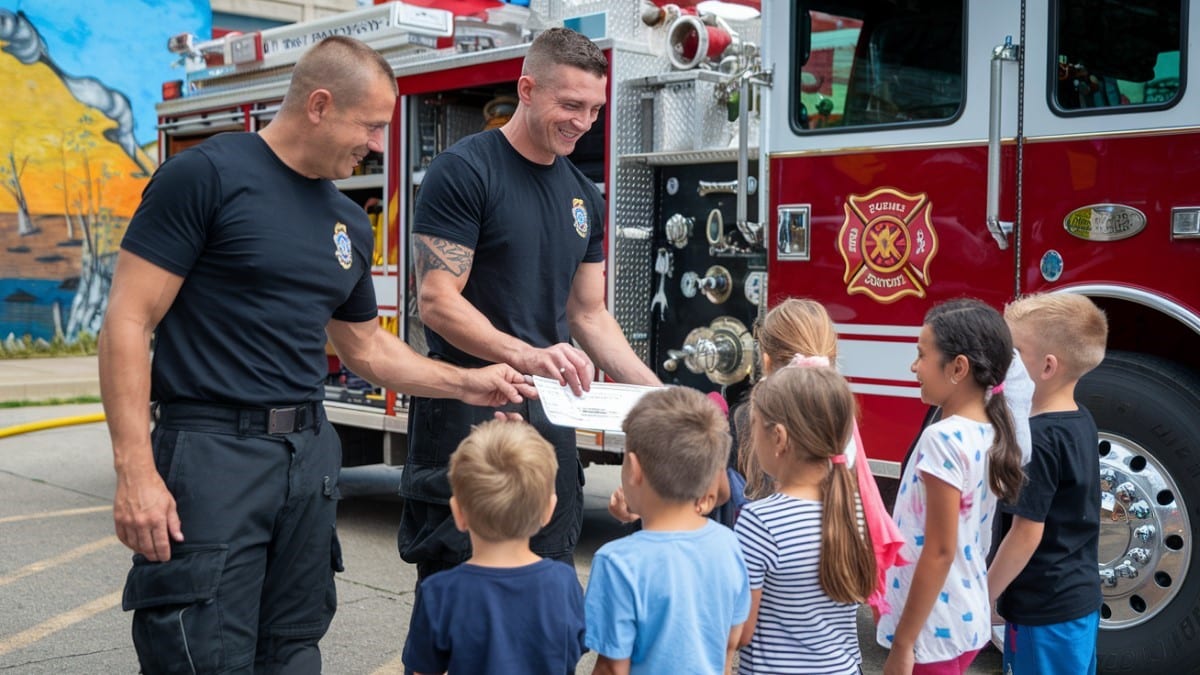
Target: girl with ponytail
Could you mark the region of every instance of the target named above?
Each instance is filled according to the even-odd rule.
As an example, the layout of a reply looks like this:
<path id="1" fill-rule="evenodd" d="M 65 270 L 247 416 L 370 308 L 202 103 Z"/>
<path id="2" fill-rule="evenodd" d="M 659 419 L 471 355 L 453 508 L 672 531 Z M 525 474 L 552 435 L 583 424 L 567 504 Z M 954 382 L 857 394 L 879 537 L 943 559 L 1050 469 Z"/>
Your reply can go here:
<path id="1" fill-rule="evenodd" d="M 1005 399 L 1005 377 L 1013 357 L 1011 334 L 998 311 L 978 300 L 964 299 L 937 305 L 927 313 L 917 343 L 917 357 L 911 367 L 920 385 L 922 402 L 942 408 L 942 419 L 924 430 L 903 473 L 894 511 L 895 522 L 906 539 L 900 555 L 917 564 L 888 570 L 886 588 L 888 604 L 896 610 L 881 615 L 877 627 L 877 642 L 892 649 L 884 668 L 885 675 L 964 673 L 979 650 L 989 641 L 991 631 L 986 569 L 997 498 L 1013 503 L 1024 479 L 1014 423 Z"/>
<path id="2" fill-rule="evenodd" d="M 758 382 L 751 393 L 748 437 L 759 464 L 773 479 L 775 493 L 744 506 L 735 527 L 748 569 L 752 594 L 751 612 L 742 630 L 739 673 L 809 672 L 831 674 L 859 674 L 861 662 L 856 625 L 857 608 L 876 588 L 875 558 L 870 540 L 859 522 L 857 481 L 846 460 L 845 449 L 850 442 L 855 418 L 855 401 L 849 387 L 824 356 L 802 356 Z"/>

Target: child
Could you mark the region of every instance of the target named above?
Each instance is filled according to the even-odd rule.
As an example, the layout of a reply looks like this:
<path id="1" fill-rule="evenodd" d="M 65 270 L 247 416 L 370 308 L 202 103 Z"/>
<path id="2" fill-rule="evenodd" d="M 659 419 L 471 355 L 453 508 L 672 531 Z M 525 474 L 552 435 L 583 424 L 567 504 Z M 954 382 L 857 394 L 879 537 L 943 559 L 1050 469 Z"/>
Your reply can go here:
<path id="1" fill-rule="evenodd" d="M 429 576 L 418 587 L 403 656 L 406 669 L 418 673 L 482 674 L 533 673 L 552 675 L 572 674 L 583 651 L 583 592 L 572 566 L 539 557 L 530 550 L 529 538 L 549 521 L 556 502 L 554 487 L 557 465 L 553 447 L 528 423 L 494 420 L 477 425 L 451 456 L 448 476 L 453 495 L 449 503 L 456 528 L 469 534 L 473 556 L 458 567 Z"/>
<path id="2" fill-rule="evenodd" d="M 720 410 L 699 391 L 682 387 L 671 387 L 646 393 L 630 411 L 623 424 L 627 444 L 620 478 L 629 509 L 642 517 L 642 530 L 602 546 L 593 559 L 586 597 L 586 645 L 599 654 L 593 673 L 686 673 L 698 675 L 726 673 L 731 669 L 734 648 L 751 603 L 745 567 L 735 536 L 729 529 L 704 517 L 700 501 L 727 460 L 730 443 L 727 423 Z"/>
<path id="3" fill-rule="evenodd" d="M 763 469 L 774 478 L 775 494 L 745 505 L 735 528 L 748 569 L 752 598 L 750 615 L 742 629 L 739 674 L 790 672 L 857 675 L 862 661 L 857 634 L 857 609 L 876 586 L 875 560 L 869 539 L 858 525 L 856 481 L 843 453 L 852 435 L 855 406 L 848 384 L 821 356 L 794 360 L 807 367 L 786 367 L 760 381 L 752 391 L 748 435 Z"/>
<path id="4" fill-rule="evenodd" d="M 891 649 L 884 674 L 963 673 L 991 635 L 985 564 L 990 549 L 994 496 L 1014 502 L 1023 478 L 1013 422 L 1004 400 L 1004 378 L 1013 357 L 1011 335 L 998 311 L 977 300 L 961 299 L 938 305 L 927 314 L 918 339 L 916 359 L 911 367 L 920 385 L 922 402 L 942 408 L 943 418 L 923 431 L 911 461 L 902 476 L 894 512 L 895 521 L 906 540 L 901 555 L 917 564 L 894 568 L 887 573 L 887 599 L 893 611 L 881 615 L 877 628 L 877 642 Z"/>
<path id="5" fill-rule="evenodd" d="M 1075 402 L 1074 391 L 1079 378 L 1103 361 L 1107 334 L 1107 318 L 1087 297 L 1072 294 L 1032 295 L 1010 304 L 1004 312 L 1016 347 L 1035 384 L 1030 422 L 1034 453 L 1026 469 L 1028 480 L 1015 504 L 1001 504 L 1003 538 L 988 574 L 989 595 L 1006 621 L 1003 662 L 1004 672 L 1016 675 L 1095 674 L 1097 665 L 1096 644 L 1102 595 L 1097 579 L 1100 514 L 1098 436 L 1093 417 Z"/>
<path id="6" fill-rule="evenodd" d="M 756 331 L 763 374 L 768 375 L 789 364 L 797 357 L 818 356 L 827 358 L 830 365 L 836 368 L 838 341 L 836 329 L 824 306 L 810 299 L 788 298 L 769 311 Z M 862 511 L 875 556 L 877 580 L 875 588 L 867 600 L 876 615 L 887 609 L 884 593 L 884 574 L 891 566 L 905 564 L 905 560 L 899 557 L 902 538 L 884 505 L 862 448 L 856 422 L 853 426 L 853 441 L 847 441 L 844 453 L 856 476 Z M 746 494 L 755 499 L 775 493 L 773 481 L 759 466 L 747 434 L 734 433 L 740 444 L 740 466 L 747 483 Z M 731 419 L 736 431 L 746 424 L 748 405 L 734 408 Z"/>

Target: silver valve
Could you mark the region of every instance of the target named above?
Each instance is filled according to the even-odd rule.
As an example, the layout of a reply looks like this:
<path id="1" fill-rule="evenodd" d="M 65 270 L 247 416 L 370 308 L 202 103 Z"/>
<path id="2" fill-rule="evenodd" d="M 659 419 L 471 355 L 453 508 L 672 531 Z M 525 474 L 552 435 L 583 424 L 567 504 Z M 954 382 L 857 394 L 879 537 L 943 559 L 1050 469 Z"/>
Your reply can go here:
<path id="1" fill-rule="evenodd" d="M 714 265 L 707 270 L 705 276 L 696 280 L 696 287 L 712 304 L 720 304 L 726 301 L 731 295 L 733 284 L 732 275 L 724 266 Z"/>
<path id="2" fill-rule="evenodd" d="M 668 241 L 674 246 L 681 249 L 686 246 L 691 236 L 695 220 L 694 218 L 686 217 L 681 214 L 676 213 L 667 220 L 664 227 L 665 234 Z"/>
<path id="3" fill-rule="evenodd" d="M 681 362 L 692 373 L 705 375 L 713 382 L 724 385 L 732 384 L 746 378 L 751 372 L 754 361 L 754 345 L 752 336 L 741 322 L 731 317 L 724 316 L 716 318 L 710 325 L 696 328 L 689 333 L 680 349 L 667 350 L 668 359 L 662 365 L 667 372 L 675 372 Z"/>
<path id="4" fill-rule="evenodd" d="M 663 364 L 663 369 L 668 372 L 675 372 L 680 362 L 684 361 L 693 356 L 696 352 L 696 347 L 691 344 L 684 344 L 681 349 L 672 349 L 667 352 L 668 358 Z"/>

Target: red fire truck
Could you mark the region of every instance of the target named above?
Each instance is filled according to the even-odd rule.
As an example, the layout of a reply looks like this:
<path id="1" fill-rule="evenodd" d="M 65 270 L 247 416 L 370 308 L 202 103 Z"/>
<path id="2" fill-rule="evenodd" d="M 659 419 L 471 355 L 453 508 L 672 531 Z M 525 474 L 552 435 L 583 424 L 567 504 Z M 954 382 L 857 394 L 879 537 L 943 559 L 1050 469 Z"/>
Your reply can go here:
<path id="1" fill-rule="evenodd" d="M 1109 357 L 1078 389 L 1101 429 L 1102 530 L 1099 581 L 1104 591 L 1100 667 L 1103 672 L 1183 672 L 1200 663 L 1200 547 L 1200 292 L 1189 274 L 1200 268 L 1200 94 L 1187 87 L 1187 74 L 1200 72 L 1200 54 L 1188 47 L 1200 24 L 1184 0 L 862 0 L 655 4 L 628 0 L 531 0 L 528 8 L 474 0 L 468 15 L 436 10 L 437 0 L 380 4 L 322 20 L 202 43 L 177 42 L 189 73 L 158 111 L 164 157 L 221 130 L 263 128 L 278 107 L 294 57 L 323 34 L 353 34 L 376 46 L 394 66 L 401 95 L 386 152 L 340 186 L 372 213 L 378 225 L 375 269 L 382 320 L 417 349 L 424 348 L 405 244 L 415 195 L 430 158 L 462 136 L 502 122 L 510 111 L 527 38 L 543 26 L 565 24 L 591 35 L 610 57 L 609 106 L 572 157 L 608 195 L 609 304 L 631 343 L 665 381 L 741 396 L 754 374 L 753 324 L 770 305 L 789 295 L 816 298 L 827 306 L 841 333 L 839 364 L 859 397 L 866 447 L 877 475 L 895 478 L 926 413 L 909 367 L 923 314 L 938 301 L 966 295 L 1000 306 L 1022 293 L 1084 293 L 1105 309 L 1110 321 Z M 403 397 L 360 383 L 331 357 L 328 410 L 345 440 L 347 464 L 402 464 L 407 413 Z M 579 446 L 588 461 L 619 462 L 621 439 L 584 431 Z"/>

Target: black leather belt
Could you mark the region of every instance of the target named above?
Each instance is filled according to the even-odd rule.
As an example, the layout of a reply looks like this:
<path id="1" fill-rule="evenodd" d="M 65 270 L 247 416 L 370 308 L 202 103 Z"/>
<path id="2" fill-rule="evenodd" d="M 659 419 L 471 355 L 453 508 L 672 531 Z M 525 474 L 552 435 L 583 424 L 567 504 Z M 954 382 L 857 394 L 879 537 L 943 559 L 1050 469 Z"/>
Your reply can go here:
<path id="1" fill-rule="evenodd" d="M 159 425 L 170 426 L 205 427 L 231 431 L 241 434 L 261 434 L 282 435 L 319 427 L 325 419 L 323 404 L 318 400 L 294 405 L 265 408 L 249 408 L 197 402 L 174 402 L 155 405 L 155 418 Z"/>

